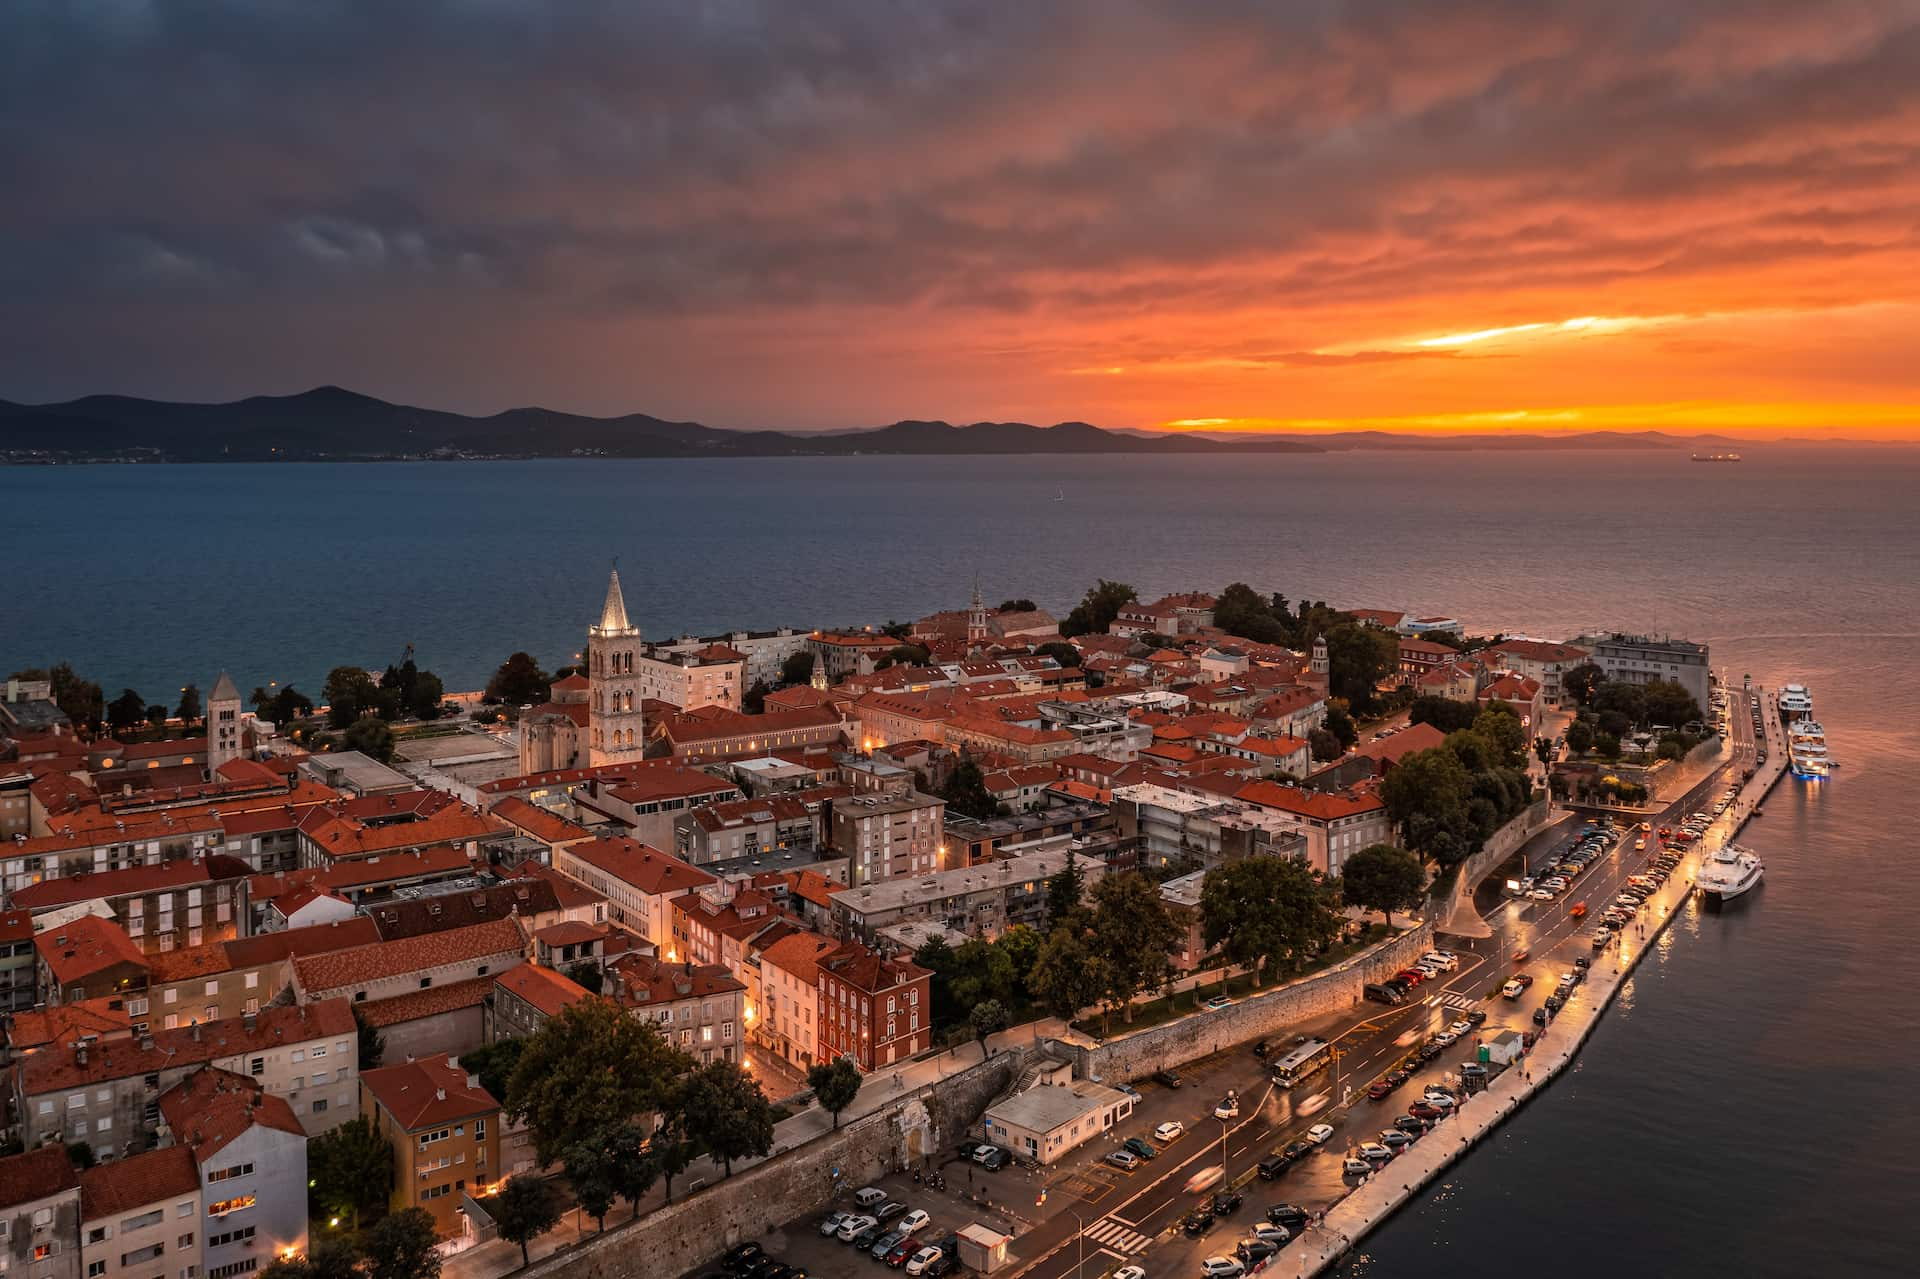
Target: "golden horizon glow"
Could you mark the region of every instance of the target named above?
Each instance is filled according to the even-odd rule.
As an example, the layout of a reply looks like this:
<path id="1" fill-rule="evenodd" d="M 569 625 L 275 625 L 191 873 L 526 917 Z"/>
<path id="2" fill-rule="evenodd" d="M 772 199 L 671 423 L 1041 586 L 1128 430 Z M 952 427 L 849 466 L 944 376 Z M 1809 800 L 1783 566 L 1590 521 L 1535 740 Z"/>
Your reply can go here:
<path id="1" fill-rule="evenodd" d="M 1732 404 L 1705 402 L 1571 406 L 1347 418 L 1192 418 L 1166 421 L 1159 430 L 1227 433 L 1316 434 L 1369 431 L 1432 435 L 1565 434 L 1656 431 L 1678 434 L 1719 433 L 1762 441 L 1787 436 L 1824 440 L 1849 439 L 1877 442 L 1910 442 L 1920 430 L 1920 404 L 1865 405 L 1833 403 Z"/>

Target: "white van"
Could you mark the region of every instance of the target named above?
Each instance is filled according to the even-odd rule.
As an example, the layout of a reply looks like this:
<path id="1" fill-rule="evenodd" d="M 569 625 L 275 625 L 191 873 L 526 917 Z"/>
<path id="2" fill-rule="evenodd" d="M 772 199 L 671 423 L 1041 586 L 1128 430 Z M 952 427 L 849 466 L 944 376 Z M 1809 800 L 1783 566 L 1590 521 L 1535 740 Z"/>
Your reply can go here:
<path id="1" fill-rule="evenodd" d="M 886 1192 L 874 1187 L 866 1187 L 857 1191 L 854 1196 L 854 1201 L 860 1208 L 870 1208 L 884 1201 L 887 1197 Z"/>

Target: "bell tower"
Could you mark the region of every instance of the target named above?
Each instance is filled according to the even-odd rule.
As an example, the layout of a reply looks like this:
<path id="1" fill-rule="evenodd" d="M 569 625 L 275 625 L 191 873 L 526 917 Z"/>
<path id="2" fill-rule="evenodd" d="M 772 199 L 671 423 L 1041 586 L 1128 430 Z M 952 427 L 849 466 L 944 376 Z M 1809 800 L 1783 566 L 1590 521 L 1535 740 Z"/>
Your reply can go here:
<path id="1" fill-rule="evenodd" d="M 971 643 L 981 643 L 991 638 L 987 612 L 982 598 L 978 577 L 974 578 L 967 624 L 967 640 Z"/>
<path id="2" fill-rule="evenodd" d="M 588 632 L 588 742 L 590 763 L 595 766 L 643 758 L 645 742 L 643 715 L 635 668 L 641 646 L 640 630 L 629 622 L 616 565 L 611 574 L 601 617 Z"/>

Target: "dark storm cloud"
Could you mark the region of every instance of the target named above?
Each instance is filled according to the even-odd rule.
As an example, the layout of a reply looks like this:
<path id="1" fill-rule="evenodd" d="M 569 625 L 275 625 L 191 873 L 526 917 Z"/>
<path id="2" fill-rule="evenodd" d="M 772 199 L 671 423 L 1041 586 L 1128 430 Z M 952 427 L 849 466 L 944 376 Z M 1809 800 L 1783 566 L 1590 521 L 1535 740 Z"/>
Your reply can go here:
<path id="1" fill-rule="evenodd" d="M 1033 350 L 1066 348 L 1060 333 L 1168 314 L 1187 330 L 1209 311 L 1286 304 L 1304 317 L 1297 331 L 1253 336 L 1295 368 L 1314 365 L 1320 315 L 1404 309 L 1409 299 L 1620 288 L 1622 300 L 1666 306 L 1686 282 L 1832 263 L 1836 286 L 1889 274 L 1875 265 L 1915 222 L 1920 113 L 1920 10 L 1914 3 L 1581 3 L 1481 0 L 1422 3 L 746 3 L 274 2 L 174 4 L 15 0 L 0 18 L 0 345 L 0 393 L 26 399 L 103 388 L 218 395 L 340 380 L 482 407 L 501 386 L 455 378 L 470 363 L 527 358 L 517 398 L 629 408 L 660 386 L 684 400 L 715 366 L 627 341 L 598 361 L 592 343 L 681 324 L 712 325 L 734 354 L 779 364 L 798 332 L 863 349 L 901 341 L 898 316 L 1034 327 Z M 1230 359 L 1239 334 L 1199 341 L 1193 359 Z"/>

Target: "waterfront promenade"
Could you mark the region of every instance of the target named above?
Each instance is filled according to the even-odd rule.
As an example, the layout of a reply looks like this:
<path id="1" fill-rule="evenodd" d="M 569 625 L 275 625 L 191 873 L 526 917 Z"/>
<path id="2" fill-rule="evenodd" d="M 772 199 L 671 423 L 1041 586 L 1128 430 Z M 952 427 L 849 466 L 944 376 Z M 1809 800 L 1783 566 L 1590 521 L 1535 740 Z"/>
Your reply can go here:
<path id="1" fill-rule="evenodd" d="M 1787 769 L 1785 735 L 1772 694 L 1759 694 L 1767 760 L 1741 786 L 1733 803 L 1688 854 L 1664 887 L 1648 900 L 1648 918 L 1633 938 L 1622 938 L 1594 967 L 1525 1057 L 1494 1080 L 1484 1092 L 1463 1100 L 1456 1115 L 1440 1123 L 1433 1132 L 1363 1181 L 1268 1265 L 1266 1273 L 1299 1279 L 1322 1274 L 1454 1162 L 1573 1063 L 1580 1049 L 1633 971 L 1693 896 L 1693 878 L 1708 851 L 1732 840 Z M 1733 767 L 1742 768 L 1755 760 L 1757 746 L 1744 705 L 1734 717 Z"/>

